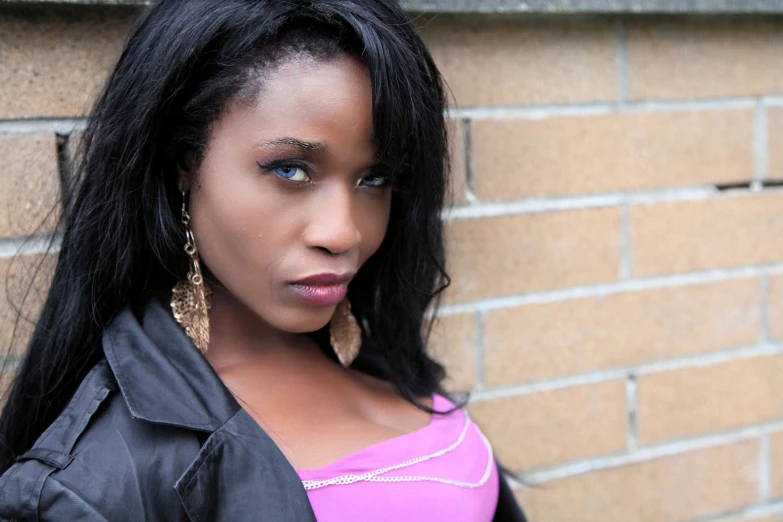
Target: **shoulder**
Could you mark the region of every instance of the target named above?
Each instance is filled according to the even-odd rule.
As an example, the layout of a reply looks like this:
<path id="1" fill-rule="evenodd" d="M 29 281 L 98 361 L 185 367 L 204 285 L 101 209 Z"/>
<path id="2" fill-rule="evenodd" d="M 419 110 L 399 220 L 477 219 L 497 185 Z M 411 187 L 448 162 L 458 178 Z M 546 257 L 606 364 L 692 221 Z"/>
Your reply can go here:
<path id="1" fill-rule="evenodd" d="M 173 508 L 179 506 L 174 488 L 175 482 L 198 453 L 200 446 L 197 436 L 191 431 L 135 420 L 130 414 L 107 363 L 103 361 L 90 371 L 67 406 L 31 449 L 0 477 L 0 519 L 28 518 L 50 520 L 134 520 L 171 518 Z"/>

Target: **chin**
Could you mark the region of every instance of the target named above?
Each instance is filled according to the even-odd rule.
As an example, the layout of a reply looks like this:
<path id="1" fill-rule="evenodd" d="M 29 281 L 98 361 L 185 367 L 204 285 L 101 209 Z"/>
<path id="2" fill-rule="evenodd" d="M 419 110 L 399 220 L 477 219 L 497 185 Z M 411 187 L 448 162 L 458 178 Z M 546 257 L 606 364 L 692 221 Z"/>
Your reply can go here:
<path id="1" fill-rule="evenodd" d="M 283 318 L 274 325 L 279 329 L 286 332 L 296 334 L 311 333 L 319 330 L 326 326 L 331 319 L 334 309 L 329 307 L 328 311 L 317 312 L 309 311 L 298 311 L 294 317 Z"/>

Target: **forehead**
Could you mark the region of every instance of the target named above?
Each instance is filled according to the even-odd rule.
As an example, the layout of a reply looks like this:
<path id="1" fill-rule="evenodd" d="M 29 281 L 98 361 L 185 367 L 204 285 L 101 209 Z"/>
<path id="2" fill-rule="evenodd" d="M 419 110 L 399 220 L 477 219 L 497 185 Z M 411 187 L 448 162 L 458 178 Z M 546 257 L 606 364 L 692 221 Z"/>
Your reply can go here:
<path id="1" fill-rule="evenodd" d="M 275 139 L 284 136 L 294 136 L 301 140 L 326 143 L 333 147 L 350 142 L 354 145 L 373 146 L 372 89 L 369 75 L 363 65 L 353 58 L 343 55 L 328 60 L 321 60 L 305 57 L 295 57 L 265 73 L 255 97 L 248 102 L 231 104 L 216 126 L 216 134 L 230 134 L 235 138 L 240 135 L 251 139 L 255 142 Z"/>

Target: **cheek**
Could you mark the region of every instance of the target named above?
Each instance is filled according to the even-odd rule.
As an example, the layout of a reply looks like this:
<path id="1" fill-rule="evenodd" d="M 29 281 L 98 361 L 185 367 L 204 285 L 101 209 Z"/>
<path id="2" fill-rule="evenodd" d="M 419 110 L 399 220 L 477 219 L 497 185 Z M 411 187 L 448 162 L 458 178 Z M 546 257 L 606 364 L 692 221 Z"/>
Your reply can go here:
<path id="1" fill-rule="evenodd" d="M 221 282 L 232 290 L 251 284 L 255 291 L 263 291 L 265 278 L 258 276 L 270 272 L 270 264 L 282 255 L 287 240 L 279 235 L 286 230 L 274 224 L 287 219 L 287 214 L 291 210 L 284 208 L 280 199 L 263 190 L 259 181 L 252 178 L 256 173 L 240 171 L 236 169 L 226 169 L 232 176 L 223 175 L 219 172 L 203 170 L 199 185 L 192 193 L 193 226 L 201 256 L 211 271 Z"/>
<path id="2" fill-rule="evenodd" d="M 377 251 L 384 239 L 386 234 L 390 217 L 391 203 L 391 192 L 380 196 L 374 196 L 378 199 L 363 205 L 361 214 L 357 220 L 357 228 L 361 234 L 362 240 L 360 255 L 362 264 Z"/>

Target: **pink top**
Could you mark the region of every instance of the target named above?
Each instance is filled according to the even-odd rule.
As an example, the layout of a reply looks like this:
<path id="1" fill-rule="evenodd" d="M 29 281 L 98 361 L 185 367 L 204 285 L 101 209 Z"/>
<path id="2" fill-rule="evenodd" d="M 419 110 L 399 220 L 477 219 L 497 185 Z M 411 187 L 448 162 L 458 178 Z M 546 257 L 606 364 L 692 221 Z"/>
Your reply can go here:
<path id="1" fill-rule="evenodd" d="M 474 522 L 488 522 L 493 519 L 499 491 L 498 476 L 491 448 L 481 432 L 461 409 L 447 415 L 433 415 L 427 427 L 368 447 L 320 469 L 299 471 L 318 522 L 346 522 L 371 520 L 381 522 L 428 522 L 466 520 Z M 433 408 L 437 411 L 447 411 L 455 406 L 441 395 L 433 395 Z"/>

